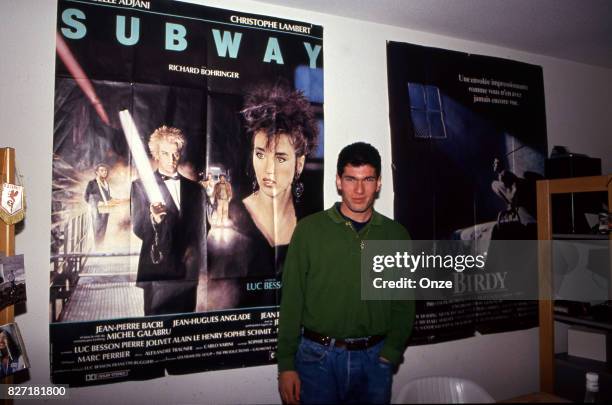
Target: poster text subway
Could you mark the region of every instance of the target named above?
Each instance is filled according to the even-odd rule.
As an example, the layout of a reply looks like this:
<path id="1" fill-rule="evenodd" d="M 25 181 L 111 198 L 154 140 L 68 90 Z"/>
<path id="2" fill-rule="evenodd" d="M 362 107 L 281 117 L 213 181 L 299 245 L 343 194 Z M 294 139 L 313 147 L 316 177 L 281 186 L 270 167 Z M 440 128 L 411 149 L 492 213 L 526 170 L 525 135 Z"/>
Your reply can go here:
<path id="1" fill-rule="evenodd" d="M 85 38 L 87 34 L 86 15 L 82 10 L 75 8 L 68 8 L 61 13 L 61 20 L 64 25 L 61 29 L 62 35 L 68 39 L 77 40 Z M 221 31 L 217 29 L 210 29 L 218 56 L 222 58 L 238 58 L 242 36 L 241 32 Z M 140 37 L 140 18 L 131 16 L 128 30 L 126 16 L 117 15 L 115 35 L 117 42 L 124 46 L 133 46 L 139 43 Z M 187 28 L 183 25 L 175 23 L 165 22 L 165 39 L 164 44 L 165 50 L 180 52 L 185 51 L 189 45 Z M 266 49 L 262 58 L 263 62 L 270 63 L 284 64 L 281 48 L 277 37 L 268 37 Z M 309 42 L 302 42 L 309 60 L 309 65 L 312 70 L 316 68 L 322 45 L 314 45 Z"/>

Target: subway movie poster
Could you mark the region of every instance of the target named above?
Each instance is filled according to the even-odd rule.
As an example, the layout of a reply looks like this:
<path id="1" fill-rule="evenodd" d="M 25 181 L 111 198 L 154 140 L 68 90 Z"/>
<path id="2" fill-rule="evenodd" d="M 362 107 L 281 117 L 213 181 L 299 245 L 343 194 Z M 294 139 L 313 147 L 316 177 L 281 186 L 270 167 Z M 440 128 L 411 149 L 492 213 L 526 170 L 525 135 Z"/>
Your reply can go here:
<path id="1" fill-rule="evenodd" d="M 282 265 L 293 230 L 299 218 L 323 208 L 323 69 L 322 26 L 201 6 L 178 1 L 60 0 L 58 4 L 56 59 L 50 284 L 51 381 L 78 386 L 155 378 L 160 376 L 275 363 Z"/>
<path id="2" fill-rule="evenodd" d="M 392 146 L 395 218 L 409 230 L 413 239 L 426 240 L 463 240 L 475 244 L 480 253 L 488 252 L 487 260 L 505 260 L 487 249 L 491 240 L 513 240 L 536 239 L 536 205 L 535 182 L 543 177 L 547 147 L 542 67 L 504 59 L 388 41 L 387 46 L 390 119 Z M 431 343 L 473 336 L 475 331 L 489 333 L 533 327 L 537 325 L 537 307 L 535 302 L 518 300 L 515 296 L 512 301 L 461 301 L 418 301 L 413 344 Z M 501 289 L 494 279 L 472 279 L 465 274 L 463 283 L 455 287 L 471 294 L 494 294 Z M 537 284 L 537 273 L 532 281 Z"/>

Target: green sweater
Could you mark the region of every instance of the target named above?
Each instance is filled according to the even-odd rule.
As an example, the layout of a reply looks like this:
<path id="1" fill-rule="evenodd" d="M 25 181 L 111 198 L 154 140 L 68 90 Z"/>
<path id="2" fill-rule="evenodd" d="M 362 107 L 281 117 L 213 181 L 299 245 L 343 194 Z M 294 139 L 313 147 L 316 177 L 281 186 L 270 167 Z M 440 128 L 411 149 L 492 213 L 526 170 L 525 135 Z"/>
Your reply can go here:
<path id="1" fill-rule="evenodd" d="M 412 328 L 415 310 L 414 301 L 361 301 L 361 284 L 360 268 L 361 240 L 409 240 L 408 232 L 401 225 L 375 211 L 368 223 L 358 234 L 335 206 L 327 210 L 308 216 L 299 222 L 294 232 L 283 268 L 283 272 L 277 356 L 279 371 L 294 370 L 294 357 L 299 344 L 302 326 L 321 334 L 339 339 L 375 335 L 385 335 L 386 339 L 380 355 L 395 364 L 399 363 Z"/>

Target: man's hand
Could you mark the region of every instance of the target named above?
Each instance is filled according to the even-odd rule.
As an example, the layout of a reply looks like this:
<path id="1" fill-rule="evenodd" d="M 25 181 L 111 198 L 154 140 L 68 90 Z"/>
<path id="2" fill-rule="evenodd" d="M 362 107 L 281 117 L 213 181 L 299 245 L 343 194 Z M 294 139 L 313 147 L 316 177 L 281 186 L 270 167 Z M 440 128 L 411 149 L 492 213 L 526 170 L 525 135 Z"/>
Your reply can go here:
<path id="1" fill-rule="evenodd" d="M 279 377 L 279 390 L 283 403 L 290 404 L 300 404 L 300 392 L 301 384 L 298 373 L 292 370 L 280 372 Z"/>
<path id="2" fill-rule="evenodd" d="M 157 224 L 161 223 L 165 217 L 167 213 L 166 211 L 166 207 L 163 203 L 159 202 L 158 203 L 154 203 L 150 204 L 150 212 L 152 220 Z"/>

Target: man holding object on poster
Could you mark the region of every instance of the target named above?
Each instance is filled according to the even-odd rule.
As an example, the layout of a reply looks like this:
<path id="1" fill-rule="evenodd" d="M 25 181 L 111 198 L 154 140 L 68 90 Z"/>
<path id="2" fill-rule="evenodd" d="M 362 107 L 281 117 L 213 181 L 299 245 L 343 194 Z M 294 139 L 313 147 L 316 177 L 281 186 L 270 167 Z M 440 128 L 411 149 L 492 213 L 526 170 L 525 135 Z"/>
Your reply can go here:
<path id="1" fill-rule="evenodd" d="M 96 177 L 88 182 L 84 196 L 84 198 L 90 207 L 96 247 L 100 247 L 103 243 L 106 232 L 109 216 L 108 210 L 104 212 L 100 209 L 107 207 L 108 202 L 112 200 L 110 192 L 110 187 L 107 180 L 109 172 L 109 167 L 103 163 L 96 164 L 95 173 Z"/>
<path id="2" fill-rule="evenodd" d="M 381 160 L 378 151 L 369 144 L 358 142 L 344 148 L 338 156 L 336 186 L 343 200 L 329 209 L 307 217 L 298 223 L 292 238 L 284 266 L 278 344 L 279 390 L 284 403 L 389 403 L 393 370 L 399 363 L 412 328 L 415 310 L 414 301 L 361 301 L 360 280 L 360 258 L 364 240 L 404 240 L 409 238 L 407 231 L 399 224 L 373 210 L 373 205 L 381 186 Z"/>
<path id="3" fill-rule="evenodd" d="M 143 288 L 144 298 L 144 315 L 150 315 L 187 312 L 194 312 L 196 305 L 196 294 L 200 267 L 204 264 L 203 253 L 205 226 L 203 215 L 205 211 L 205 197 L 202 187 L 181 175 L 177 171 L 179 160 L 186 141 L 181 131 L 176 128 L 162 126 L 154 131 L 149 140 L 149 149 L 158 166 L 154 177 L 163 198 L 163 202 L 151 202 L 141 179 L 133 182 L 131 191 L 132 223 L 133 231 L 142 241 L 137 274 L 137 286 Z"/>

